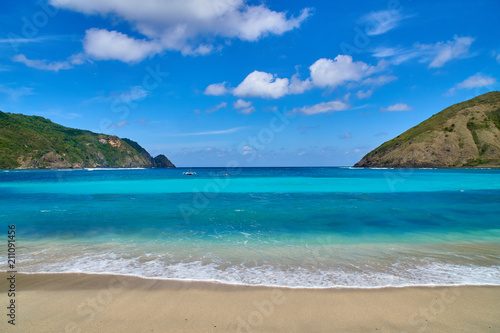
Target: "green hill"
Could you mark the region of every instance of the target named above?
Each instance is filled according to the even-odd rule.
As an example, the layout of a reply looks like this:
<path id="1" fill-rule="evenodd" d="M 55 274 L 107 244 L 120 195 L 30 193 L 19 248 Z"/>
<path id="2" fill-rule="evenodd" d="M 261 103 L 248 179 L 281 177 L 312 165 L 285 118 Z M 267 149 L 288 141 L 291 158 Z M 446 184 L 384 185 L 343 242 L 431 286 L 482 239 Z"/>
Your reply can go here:
<path id="1" fill-rule="evenodd" d="M 115 136 L 94 133 L 89 131 L 74 129 L 59 125 L 39 116 L 27 116 L 20 114 L 5 113 L 0 111 L 0 169 L 35 169 L 105 167 L 156 167 L 156 163 L 146 150 L 137 143 L 128 139 L 121 139 Z M 168 163 L 163 163 L 161 167 L 175 167 L 169 160 Z"/>
<path id="2" fill-rule="evenodd" d="M 355 164 L 355 167 L 380 167 L 413 168 L 430 167 L 443 168 L 484 167 L 500 167 L 500 92 L 493 91 L 447 108 L 391 140 L 386 142 L 366 155 L 362 160 Z"/>

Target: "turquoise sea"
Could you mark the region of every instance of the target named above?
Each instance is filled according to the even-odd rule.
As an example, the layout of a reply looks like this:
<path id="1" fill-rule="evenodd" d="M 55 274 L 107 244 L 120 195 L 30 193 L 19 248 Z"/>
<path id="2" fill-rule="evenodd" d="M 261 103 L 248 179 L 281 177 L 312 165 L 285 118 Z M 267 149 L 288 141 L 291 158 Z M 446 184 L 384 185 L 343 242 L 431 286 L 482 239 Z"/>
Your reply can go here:
<path id="1" fill-rule="evenodd" d="M 301 287 L 370 287 L 425 285 L 500 285 L 500 170 L 409 170 L 330 168 L 196 168 L 193 176 L 183 175 L 184 169 L 152 169 L 18 170 L 0 171 L 0 216 L 7 244 L 7 225 L 16 224 L 17 270 L 26 273 L 51 272 L 114 273 L 152 278 L 215 281 L 238 284 Z M 0 269 L 7 270 L 6 259 L 0 263 Z"/>

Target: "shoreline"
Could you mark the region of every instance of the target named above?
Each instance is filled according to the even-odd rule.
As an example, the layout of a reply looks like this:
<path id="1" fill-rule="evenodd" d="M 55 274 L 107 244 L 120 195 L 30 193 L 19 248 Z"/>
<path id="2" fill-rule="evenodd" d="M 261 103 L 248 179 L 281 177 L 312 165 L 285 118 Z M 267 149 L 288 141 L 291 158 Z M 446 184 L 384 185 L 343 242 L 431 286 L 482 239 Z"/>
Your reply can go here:
<path id="1" fill-rule="evenodd" d="M 100 273 L 94 272 L 90 273 L 82 272 L 18 272 L 15 274 L 28 276 L 35 275 L 45 276 L 58 275 L 81 276 L 118 277 L 127 279 L 129 278 L 150 281 L 155 281 L 159 283 L 174 284 L 199 284 L 203 287 L 214 285 L 231 288 L 262 288 L 300 290 L 376 290 L 393 289 L 416 288 L 451 288 L 474 287 L 500 287 L 500 284 L 489 284 L 485 283 L 481 284 L 456 284 L 442 285 L 438 284 L 416 285 L 396 285 L 374 286 L 345 286 L 341 285 L 324 287 L 320 286 L 296 286 L 276 285 L 256 284 L 254 285 L 242 283 L 234 283 L 215 280 L 207 280 L 185 279 L 171 278 L 149 277 L 132 274 L 125 274 L 106 272 Z"/>
<path id="2" fill-rule="evenodd" d="M 27 274 L 17 273 L 16 278 L 16 304 L 18 308 L 15 329 L 32 332 L 269 332 L 449 332 L 492 332 L 500 329 L 500 286 L 410 287 L 388 287 L 372 289 L 348 288 L 323 288 L 319 289 L 232 285 L 214 282 L 163 280 L 120 275 L 65 273 Z M 8 290 L 8 273 L 2 271 L 0 278 L 2 290 Z M 0 326 L 4 332 L 13 331 L 13 327 L 7 323 L 7 318 L 4 314 Z M 7 293 L 2 291 L 0 306 L 8 305 Z"/>

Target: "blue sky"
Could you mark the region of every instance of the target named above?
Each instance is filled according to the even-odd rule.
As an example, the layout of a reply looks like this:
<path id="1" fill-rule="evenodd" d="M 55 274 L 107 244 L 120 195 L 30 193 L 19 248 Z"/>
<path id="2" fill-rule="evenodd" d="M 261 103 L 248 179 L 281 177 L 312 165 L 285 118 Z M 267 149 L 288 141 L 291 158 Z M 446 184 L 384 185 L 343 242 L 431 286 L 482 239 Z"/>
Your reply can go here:
<path id="1" fill-rule="evenodd" d="M 0 94 L 2 111 L 43 116 L 63 125 L 134 139 L 154 155 L 165 153 L 177 166 L 225 166 L 229 163 L 245 166 L 350 166 L 374 148 L 450 105 L 493 90 L 500 90 L 500 42 L 498 26 L 499 2 L 495 0 L 411 1 L 407 0 L 353 1 L 135 0 L 28 0 L 22 2 L 6 1 L 0 2 Z"/>

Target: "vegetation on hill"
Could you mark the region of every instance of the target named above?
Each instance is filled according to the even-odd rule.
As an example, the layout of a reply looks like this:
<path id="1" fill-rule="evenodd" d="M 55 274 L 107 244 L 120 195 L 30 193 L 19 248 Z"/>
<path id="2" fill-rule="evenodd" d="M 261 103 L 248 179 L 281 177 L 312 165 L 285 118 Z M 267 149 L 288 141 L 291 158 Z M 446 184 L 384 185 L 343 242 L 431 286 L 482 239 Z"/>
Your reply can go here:
<path id="1" fill-rule="evenodd" d="M 456 104 L 445 109 L 393 139 L 386 142 L 366 155 L 355 167 L 401 167 L 405 168 L 422 167 L 500 167 L 500 92 L 493 91 L 464 102 Z"/>
<path id="2" fill-rule="evenodd" d="M 0 169 L 75 168 L 98 167 L 155 167 L 154 161 L 146 150 L 134 141 L 126 139 L 121 139 L 115 136 L 94 133 L 89 131 L 69 128 L 59 125 L 39 116 L 27 116 L 20 114 L 5 113 L 0 111 Z"/>

